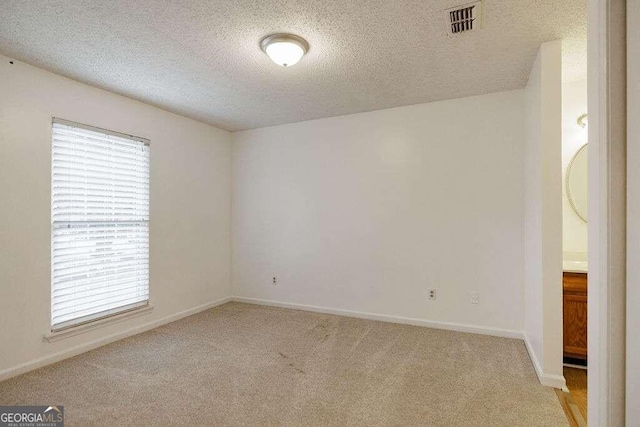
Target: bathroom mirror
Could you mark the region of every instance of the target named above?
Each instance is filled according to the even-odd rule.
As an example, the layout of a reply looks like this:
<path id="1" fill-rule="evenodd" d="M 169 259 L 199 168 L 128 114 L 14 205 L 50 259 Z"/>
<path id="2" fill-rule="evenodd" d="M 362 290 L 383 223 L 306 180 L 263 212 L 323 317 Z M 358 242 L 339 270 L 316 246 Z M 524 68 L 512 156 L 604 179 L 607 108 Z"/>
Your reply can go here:
<path id="1" fill-rule="evenodd" d="M 587 186 L 588 144 L 584 144 L 575 154 L 568 166 L 566 174 L 566 188 L 567 196 L 572 208 L 575 212 L 583 221 L 587 222 Z"/>

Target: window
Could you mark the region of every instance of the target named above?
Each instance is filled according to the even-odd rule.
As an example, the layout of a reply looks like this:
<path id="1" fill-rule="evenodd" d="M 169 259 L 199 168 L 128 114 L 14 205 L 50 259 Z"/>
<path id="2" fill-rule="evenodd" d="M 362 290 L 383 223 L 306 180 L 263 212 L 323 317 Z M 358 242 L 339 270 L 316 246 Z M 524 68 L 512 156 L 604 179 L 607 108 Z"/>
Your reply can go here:
<path id="1" fill-rule="evenodd" d="M 51 227 L 52 249 L 52 297 L 51 316 L 52 332 L 147 305 L 149 297 L 149 190 L 150 154 L 148 141 L 143 139 L 60 120 L 54 118 L 52 132 L 52 201 Z"/>

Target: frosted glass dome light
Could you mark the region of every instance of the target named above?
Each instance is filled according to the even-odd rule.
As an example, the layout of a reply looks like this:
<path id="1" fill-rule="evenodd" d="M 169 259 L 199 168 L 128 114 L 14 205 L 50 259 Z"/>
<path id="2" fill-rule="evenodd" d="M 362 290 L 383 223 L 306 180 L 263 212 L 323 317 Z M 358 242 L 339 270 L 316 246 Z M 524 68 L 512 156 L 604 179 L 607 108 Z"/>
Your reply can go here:
<path id="1" fill-rule="evenodd" d="M 270 58 L 273 62 L 281 66 L 286 67 L 291 66 L 300 61 L 300 60 L 308 50 L 308 43 L 300 37 L 292 34 L 274 34 L 263 39 L 260 44 L 262 49 Z"/>

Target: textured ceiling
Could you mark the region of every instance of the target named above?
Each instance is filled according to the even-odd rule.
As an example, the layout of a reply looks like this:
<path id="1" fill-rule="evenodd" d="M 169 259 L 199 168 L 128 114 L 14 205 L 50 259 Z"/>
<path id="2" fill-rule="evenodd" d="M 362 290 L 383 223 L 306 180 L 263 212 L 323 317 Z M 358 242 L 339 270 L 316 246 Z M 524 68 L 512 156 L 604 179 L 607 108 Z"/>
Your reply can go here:
<path id="1" fill-rule="evenodd" d="M 232 131 L 519 88 L 524 87 L 540 43 L 563 38 L 565 82 L 586 77 L 586 0 L 483 0 L 483 30 L 457 36 L 447 36 L 443 9 L 462 4 L 467 0 L 209 0 L 116 0 L 106 1 L 74 0 L 1 0 L 0 5 L 0 53 L 86 83 L 113 91 Z M 291 32 L 307 38 L 311 49 L 298 65 L 286 69 L 273 64 L 259 48 L 259 40 L 274 32 Z"/>

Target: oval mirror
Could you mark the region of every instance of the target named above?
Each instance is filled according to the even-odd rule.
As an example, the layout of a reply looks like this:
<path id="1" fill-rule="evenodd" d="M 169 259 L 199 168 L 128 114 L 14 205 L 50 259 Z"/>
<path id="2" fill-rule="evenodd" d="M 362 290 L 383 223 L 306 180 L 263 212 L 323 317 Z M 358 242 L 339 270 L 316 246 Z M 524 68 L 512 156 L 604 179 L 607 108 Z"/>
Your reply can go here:
<path id="1" fill-rule="evenodd" d="M 583 221 L 587 222 L 587 208 L 588 204 L 587 200 L 588 148 L 588 144 L 584 144 L 575 154 L 568 166 L 566 176 L 566 188 L 568 199 L 572 208 L 575 212 Z"/>

